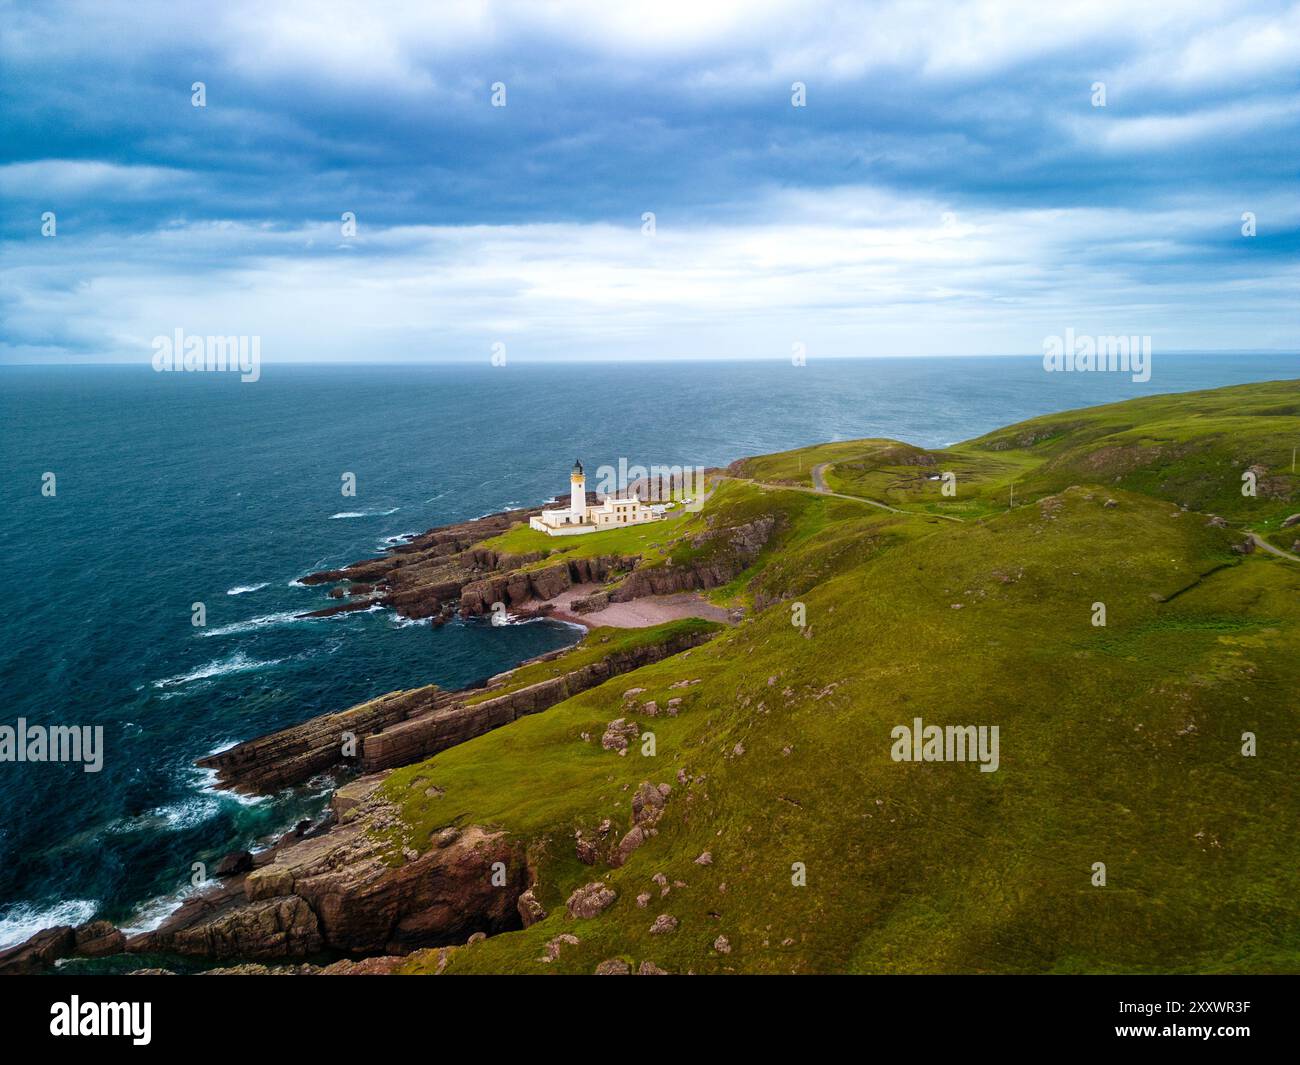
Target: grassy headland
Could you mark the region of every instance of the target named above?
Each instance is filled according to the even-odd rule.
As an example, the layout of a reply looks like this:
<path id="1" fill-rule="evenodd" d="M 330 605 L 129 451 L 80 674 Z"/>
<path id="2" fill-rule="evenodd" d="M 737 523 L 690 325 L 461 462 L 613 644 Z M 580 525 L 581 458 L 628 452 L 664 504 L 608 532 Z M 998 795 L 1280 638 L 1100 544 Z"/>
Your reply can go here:
<path id="1" fill-rule="evenodd" d="M 546 920 L 449 953 L 446 972 L 588 972 L 611 957 L 677 972 L 1097 972 L 1300 971 L 1300 839 L 1293 830 L 1300 810 L 1300 563 L 1241 548 L 1246 529 L 1271 537 L 1300 505 L 1300 477 L 1288 468 L 1300 434 L 1300 381 L 1139 400 L 1032 420 L 940 452 L 880 440 L 837 443 L 738 463 L 699 513 L 657 530 L 650 565 L 672 564 L 727 542 L 702 535 L 772 517 L 777 532 L 741 576 L 716 593 L 754 606 L 752 617 L 703 646 L 635 671 L 390 776 L 383 788 L 401 812 L 394 840 L 421 851 L 444 825 L 488 824 L 524 842 Z M 919 717 L 927 724 L 999 726 L 1000 768 L 985 774 L 973 763 L 893 761 L 890 731 Z M 580 862 L 574 838 L 620 837 L 633 825 L 632 798 L 643 781 L 671 788 L 656 832 L 619 865 Z M 575 920 L 564 909 L 573 889 L 599 879 L 618 895 L 600 916 Z M 619 717 L 654 735 L 653 757 L 635 739 L 624 757 L 601 746 L 601 734 Z M 902 514 L 815 492 L 812 468 L 821 464 L 828 489 L 897 506 Z M 933 473 L 957 472 L 957 496 L 943 497 Z M 410 972 L 434 971 L 436 951 L 410 957 Z M 545 962 L 546 945 L 563 932 L 578 937 Z M 1254 470 L 1259 491 L 1244 497 L 1241 473 Z M 661 913 L 677 919 L 672 932 L 650 932 Z M 1258 753 L 1243 756 L 1244 733 L 1254 735 Z M 1097 862 L 1106 864 L 1106 886 L 1094 885 Z"/>

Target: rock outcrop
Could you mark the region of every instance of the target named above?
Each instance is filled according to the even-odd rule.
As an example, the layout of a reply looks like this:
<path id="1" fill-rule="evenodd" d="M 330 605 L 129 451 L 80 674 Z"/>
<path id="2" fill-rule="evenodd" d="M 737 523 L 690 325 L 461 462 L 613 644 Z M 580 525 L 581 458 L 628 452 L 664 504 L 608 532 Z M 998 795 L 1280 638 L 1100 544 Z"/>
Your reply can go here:
<path id="1" fill-rule="evenodd" d="M 217 959 L 263 960 L 308 957 L 325 951 L 353 956 L 402 955 L 418 948 L 460 943 L 475 933 L 493 933 L 522 926 L 519 901 L 529 886 L 527 864 L 519 845 L 479 826 L 467 826 L 421 852 L 390 837 L 398 818 L 371 780 L 371 794 L 351 810 L 352 816 L 326 833 L 281 847 L 267 864 L 187 903 L 157 930 L 127 940 L 128 952 L 169 953 Z"/>
<path id="2" fill-rule="evenodd" d="M 617 896 L 613 889 L 600 882 L 591 882 L 575 890 L 567 900 L 566 907 L 569 915 L 575 918 L 584 919 L 595 917 L 607 910 L 616 900 Z"/>
<path id="3" fill-rule="evenodd" d="M 0 951 L 0 975 L 37 973 L 45 970 L 60 958 L 70 956 L 75 950 L 75 932 L 71 926 L 56 926 L 37 933 L 24 942 Z"/>
<path id="4" fill-rule="evenodd" d="M 709 634 L 688 632 L 658 643 L 615 652 L 573 671 L 510 692 L 471 703 L 466 700 L 506 686 L 510 672 L 491 679 L 486 688 L 448 693 L 435 685 L 391 693 L 335 714 L 328 714 L 201 759 L 198 765 L 215 770 L 220 784 L 242 792 L 265 793 L 305 781 L 332 768 L 353 766 L 368 774 L 413 763 L 529 714 L 537 713 L 616 676 L 696 646 L 710 638 Z M 561 652 L 554 652 L 542 658 L 556 658 Z"/>
<path id="5" fill-rule="evenodd" d="M 375 733 L 415 715 L 432 712 L 455 701 L 461 694 L 445 692 L 434 684 L 420 688 L 393 692 L 342 711 L 313 718 L 302 724 L 241 743 L 224 751 L 198 760 L 198 766 L 214 770 L 221 785 L 240 792 L 264 794 L 304 782 L 317 774 L 352 761 L 358 765 L 362 737 Z M 346 746 L 349 736 L 354 738 L 353 755 L 349 760 Z"/>
<path id="6" fill-rule="evenodd" d="M 434 618 L 440 622 L 458 613 L 466 617 L 489 613 L 496 602 L 516 608 L 531 600 L 550 600 L 574 584 L 605 581 L 615 574 L 630 570 L 638 560 L 634 557 L 613 556 L 562 561 L 549 566 L 536 566 L 548 553 L 540 551 L 510 556 L 482 546 L 484 542 L 541 512 L 541 507 L 506 511 L 470 521 L 435 528 L 390 549 L 384 557 L 361 560 L 343 568 L 308 574 L 300 582 L 308 586 L 332 584 L 328 596 L 337 602 L 302 615 L 318 617 L 383 605 L 410 619 Z"/>

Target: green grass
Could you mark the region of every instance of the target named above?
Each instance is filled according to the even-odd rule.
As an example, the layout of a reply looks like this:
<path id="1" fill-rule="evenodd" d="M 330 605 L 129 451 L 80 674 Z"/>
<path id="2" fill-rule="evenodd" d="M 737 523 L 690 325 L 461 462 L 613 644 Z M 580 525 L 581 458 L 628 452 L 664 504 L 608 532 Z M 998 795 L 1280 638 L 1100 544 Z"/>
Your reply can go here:
<path id="1" fill-rule="evenodd" d="M 519 567 L 525 570 L 547 566 L 563 560 L 613 555 L 659 558 L 680 535 L 686 511 L 671 512 L 662 520 L 610 530 L 570 536 L 553 537 L 532 528 L 526 523 L 517 523 L 504 533 L 483 542 L 477 547 L 495 551 L 501 555 L 525 557 L 539 553 L 546 557 Z"/>
<path id="2" fill-rule="evenodd" d="M 811 467 L 828 461 L 824 476 L 828 489 L 906 509 L 966 518 L 980 518 L 1009 508 L 1013 486 L 1017 500 L 1027 502 L 1074 484 L 1089 483 L 1127 488 L 1265 530 L 1300 509 L 1300 468 L 1293 470 L 1293 448 L 1300 447 L 1300 385 L 1293 381 L 1246 385 L 1203 392 L 1152 397 L 1036 418 L 947 449 L 932 451 L 893 441 L 874 439 L 837 442 L 738 462 L 738 475 L 759 481 L 811 484 Z M 1255 497 L 1242 495 L 1242 474 L 1253 467 L 1263 467 Z M 956 474 L 956 495 L 945 497 L 941 491 L 944 471 Z"/>
<path id="3" fill-rule="evenodd" d="M 808 627 L 796 629 L 786 606 L 771 606 L 691 652 L 648 666 L 392 775 L 383 787 L 402 813 L 393 842 L 423 850 L 441 826 L 474 823 L 499 828 L 525 843 L 547 920 L 452 953 L 447 972 L 589 973 L 606 957 L 652 962 L 672 972 L 1119 972 L 1300 971 L 1299 759 L 1300 564 L 1230 550 L 1240 535 L 1175 506 L 1206 471 L 1237 464 L 1249 450 L 1273 462 L 1269 433 L 1295 431 L 1295 383 L 1187 396 L 1187 424 L 1178 423 L 1179 396 L 1042 419 L 948 451 L 990 489 L 1014 474 L 1025 486 L 1023 504 L 950 522 L 923 513 L 891 515 L 849 501 L 726 481 L 682 535 L 728 529 L 771 513 L 779 530 L 757 563 L 726 591 L 762 604 L 798 596 Z M 982 774 L 974 764 L 892 762 L 890 729 L 919 716 L 927 723 L 999 726 L 1001 768 Z M 673 787 L 659 831 L 619 869 L 579 864 L 573 839 L 609 818 L 618 837 L 630 828 L 632 791 L 644 780 Z M 603 751 L 598 737 L 620 715 L 655 733 L 655 757 Z M 593 878 L 607 880 L 619 898 L 602 916 L 578 922 L 563 912 L 570 891 Z M 1174 439 L 1183 445 L 1154 463 L 1112 465 L 1116 439 Z M 1242 523 L 1260 514 L 1211 485 L 1195 495 Z M 550 965 L 539 962 L 544 942 L 564 931 L 580 937 Z M 683 698 L 677 717 L 644 717 L 640 702 Z M 863 462 L 861 486 L 877 491 L 890 468 Z M 648 934 L 658 913 L 679 918 L 674 934 Z M 778 456 L 757 467 L 765 481 L 790 467 Z M 1242 757 L 1242 733 L 1257 735 L 1258 756 Z M 408 971 L 432 971 L 434 956 L 415 954 Z M 654 873 L 683 883 L 661 899 Z M 1096 861 L 1108 867 L 1104 889 L 1089 882 Z M 1224 418 L 1260 420 L 1224 436 Z M 790 883 L 794 862 L 807 867 L 806 887 Z M 1093 625 L 1095 603 L 1106 604 L 1107 625 Z M 712 949 L 718 934 L 730 939 L 729 955 Z"/>
<path id="4" fill-rule="evenodd" d="M 510 672 L 502 683 L 481 691 L 465 700 L 470 705 L 533 685 L 574 671 L 617 654 L 667 642 L 679 636 L 713 633 L 722 628 L 719 623 L 698 618 L 686 618 L 644 628 L 630 629 L 599 627 L 590 630 L 577 645 L 556 658 L 525 664 Z"/>
<path id="5" fill-rule="evenodd" d="M 1247 385 L 1209 391 L 1147 398 L 1035 419 L 1001 430 L 962 446 L 972 454 L 1036 460 L 1037 466 L 1022 488 L 1028 493 L 1050 492 L 1083 480 L 1118 486 L 1248 524 L 1275 522 L 1300 508 L 1300 469 L 1292 470 L 1293 448 L 1300 447 L 1300 383 L 1292 381 Z M 1242 495 L 1242 474 L 1253 467 L 1262 468 L 1256 496 Z"/>

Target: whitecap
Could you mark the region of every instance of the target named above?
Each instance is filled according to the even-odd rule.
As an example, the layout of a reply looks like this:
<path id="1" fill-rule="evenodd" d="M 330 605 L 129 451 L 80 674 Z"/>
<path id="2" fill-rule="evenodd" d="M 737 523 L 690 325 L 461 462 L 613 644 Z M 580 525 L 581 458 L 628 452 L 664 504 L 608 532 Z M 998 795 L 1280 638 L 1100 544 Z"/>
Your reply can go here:
<path id="1" fill-rule="evenodd" d="M 199 796 L 183 799 L 173 803 L 153 809 L 143 816 L 141 820 L 157 822 L 165 830 L 180 831 L 196 827 L 220 813 L 222 803 L 215 795 L 205 794 Z"/>
<path id="2" fill-rule="evenodd" d="M 227 658 L 210 662 L 189 673 L 153 681 L 155 688 L 165 688 L 234 673 L 256 670 L 280 664 L 281 660 L 264 661 L 251 659 L 242 652 L 238 652 Z"/>
<path id="3" fill-rule="evenodd" d="M 120 926 L 121 931 L 129 937 L 145 932 L 154 931 L 190 897 L 200 892 L 202 888 L 187 883 L 184 887 L 171 895 L 161 896 L 143 904 L 135 911 L 129 920 Z"/>
<path id="4" fill-rule="evenodd" d="M 357 511 L 341 512 L 330 515 L 330 519 L 349 519 L 379 516 L 386 516 L 396 513 L 401 507 L 394 507 L 386 510 L 374 511 Z"/>
<path id="5" fill-rule="evenodd" d="M 211 768 L 196 766 L 186 766 L 186 771 L 192 776 L 199 791 L 214 797 L 220 801 L 228 801 L 243 806 L 254 806 L 270 801 L 271 796 L 258 794 L 251 795 L 230 790 L 220 784 L 217 771 Z M 217 746 L 204 757 L 209 757 L 237 746 L 242 741 L 230 740 Z"/>
<path id="6" fill-rule="evenodd" d="M 402 628 L 415 626 L 428 625 L 432 624 L 432 618 L 423 618 L 415 619 L 404 617 L 394 613 L 390 623 L 396 628 Z"/>
<path id="7" fill-rule="evenodd" d="M 15 903 L 0 912 L 0 949 L 24 942 L 37 932 L 59 925 L 80 925 L 90 920 L 99 908 L 99 903 L 91 900 L 64 900 L 44 908 L 28 903 Z"/>
<path id="8" fill-rule="evenodd" d="M 104 830 L 106 834 L 119 836 L 139 832 L 161 832 L 186 830 L 199 826 L 219 813 L 222 805 L 221 798 L 215 795 L 201 793 L 148 811 L 142 814 L 121 818 L 111 824 Z"/>
<path id="9" fill-rule="evenodd" d="M 234 596 L 257 591 L 266 588 L 270 582 L 257 583 L 259 584 L 240 586 L 236 586 L 226 591 L 227 596 Z"/>
<path id="10" fill-rule="evenodd" d="M 260 616 L 216 628 L 198 630 L 197 635 L 202 637 L 232 635 L 249 632 L 265 627 L 290 623 L 300 620 L 305 620 L 301 616 L 301 611 L 295 611 Z"/>

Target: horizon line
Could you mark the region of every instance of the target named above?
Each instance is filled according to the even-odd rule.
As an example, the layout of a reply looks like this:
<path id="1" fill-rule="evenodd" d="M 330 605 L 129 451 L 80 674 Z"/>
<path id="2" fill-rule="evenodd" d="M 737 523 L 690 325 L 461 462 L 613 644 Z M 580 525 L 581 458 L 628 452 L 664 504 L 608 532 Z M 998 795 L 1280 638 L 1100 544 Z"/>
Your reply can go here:
<path id="1" fill-rule="evenodd" d="M 580 364 L 608 365 L 613 364 L 744 362 L 788 363 L 789 355 L 685 356 L 572 357 L 523 357 L 512 360 L 517 365 Z M 261 359 L 262 366 L 344 366 L 391 367 L 460 366 L 485 365 L 490 360 L 485 356 L 427 359 Z M 1040 353 L 980 353 L 928 353 L 881 355 L 832 355 L 806 356 L 806 361 L 838 361 L 988 358 L 1023 359 L 1043 359 Z M 33 361 L 0 361 L 0 368 L 97 367 L 120 367 L 139 366 L 152 368 L 150 356 L 137 359 L 113 358 L 88 358 Z M 1240 356 L 1260 355 L 1300 356 L 1300 348 L 1235 348 L 1192 348 L 1174 349 L 1161 353 L 1163 357 L 1209 355 Z"/>

